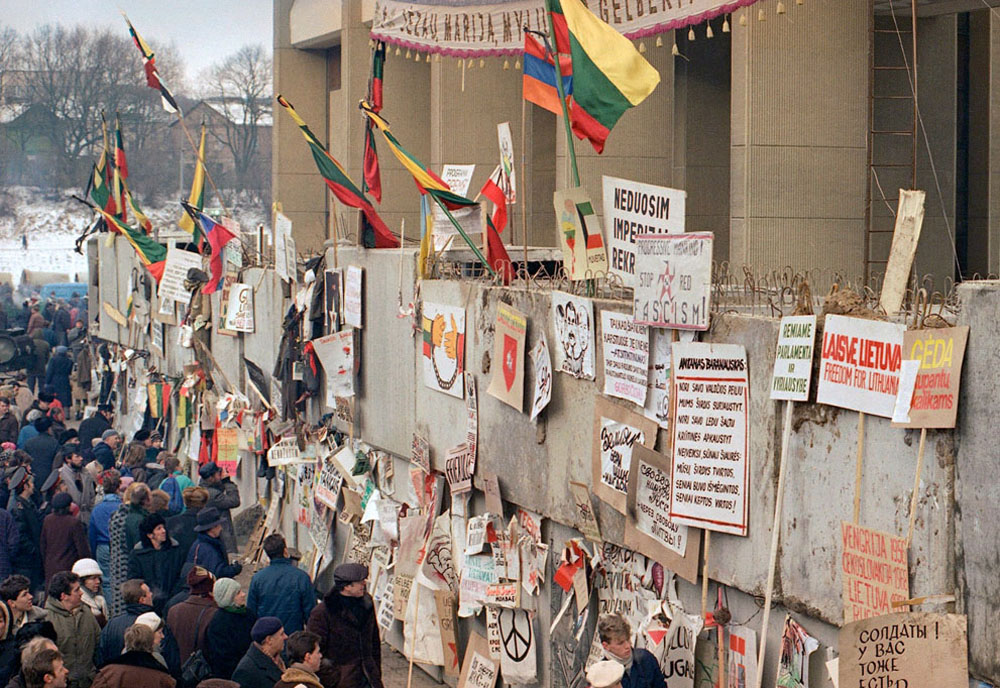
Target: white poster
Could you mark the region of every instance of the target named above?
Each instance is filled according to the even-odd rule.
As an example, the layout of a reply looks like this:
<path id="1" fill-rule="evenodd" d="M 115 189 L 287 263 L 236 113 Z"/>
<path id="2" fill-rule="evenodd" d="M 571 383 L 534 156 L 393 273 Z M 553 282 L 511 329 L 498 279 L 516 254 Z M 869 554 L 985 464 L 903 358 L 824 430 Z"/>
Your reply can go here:
<path id="1" fill-rule="evenodd" d="M 312 340 L 312 344 L 317 356 L 325 371 L 326 383 L 326 394 L 325 405 L 329 408 L 336 408 L 336 397 L 352 397 L 354 393 L 354 335 L 353 330 L 345 330 Z"/>
<path id="2" fill-rule="evenodd" d="M 444 657 L 441 639 L 441 631 L 434 590 L 421 584 L 418 579 L 413 582 L 407 601 L 404 623 L 404 656 L 416 662 L 440 666 L 444 666 Z M 397 577 L 396 584 L 400 583 Z"/>
<path id="3" fill-rule="evenodd" d="M 532 612 L 522 609 L 498 609 L 498 625 L 501 647 L 500 658 L 501 674 L 504 682 L 517 685 L 535 682 L 537 678 L 537 646 L 538 640 Z"/>
<path id="4" fill-rule="evenodd" d="M 601 336 L 604 365 L 604 394 L 621 398 L 636 404 L 641 407 L 645 405 L 648 379 L 649 332 L 647 326 L 635 323 L 628 315 L 610 311 L 602 311 L 602 321 Z"/>
<path id="5" fill-rule="evenodd" d="M 826 315 L 823 335 L 817 397 L 817 402 L 888 418 L 892 417 L 898 392 L 905 325 L 836 315 Z"/>
<path id="6" fill-rule="evenodd" d="M 534 372 L 534 388 L 533 399 L 530 416 L 530 420 L 534 421 L 542 410 L 547 406 L 551 399 L 552 387 L 552 366 L 548 348 L 543 334 L 529 354 L 531 358 Z"/>
<path id="7" fill-rule="evenodd" d="M 344 320 L 347 325 L 357 328 L 361 328 L 363 319 L 363 294 L 362 289 L 363 271 L 361 267 L 351 265 L 347 267 L 344 278 Z"/>
<path id="8" fill-rule="evenodd" d="M 292 233 L 292 222 L 288 217 L 279 212 L 275 216 L 275 243 L 274 247 L 275 265 L 276 272 L 282 281 L 295 280 L 294 262 L 291 271 L 289 270 L 287 258 L 289 248 L 288 243 L 291 239 Z M 294 256 L 294 248 L 292 247 L 292 253 Z"/>
<path id="9" fill-rule="evenodd" d="M 427 387 L 461 399 L 464 394 L 464 375 L 465 309 L 424 301 L 422 305 L 422 357 L 424 382 Z"/>
<path id="10" fill-rule="evenodd" d="M 669 425 L 671 370 L 670 355 L 673 331 L 660 328 L 650 328 L 649 332 L 650 336 L 650 345 L 646 402 L 644 408 L 644 415 L 655 422 L 662 428 L 667 429 Z"/>
<path id="11" fill-rule="evenodd" d="M 190 298 L 190 292 L 185 289 L 183 284 L 191 268 L 202 270 L 202 259 L 200 254 L 183 250 L 175 246 L 169 246 L 162 276 L 158 290 L 158 294 L 161 304 L 161 314 L 169 299 L 186 305 Z"/>
<path id="12" fill-rule="evenodd" d="M 497 125 L 501 165 L 500 187 L 504 194 L 508 204 L 516 204 L 516 175 L 514 163 L 514 152 L 510 126 L 510 122 L 504 122 Z"/>
<path id="13" fill-rule="evenodd" d="M 603 208 L 609 256 L 609 271 L 619 276 L 626 287 L 635 287 L 635 237 L 644 234 L 679 234 L 684 232 L 685 220 L 686 191 L 658 186 L 612 177 L 605 175 L 603 179 Z"/>
<path id="14" fill-rule="evenodd" d="M 786 316 L 781 319 L 771 386 L 770 398 L 774 400 L 807 401 L 809 396 L 814 342 L 816 331 L 816 315 L 805 315 L 803 316 Z"/>
<path id="15" fill-rule="evenodd" d="M 496 570 L 493 555 L 479 554 L 465 557 L 460 573 L 461 575 L 459 587 L 459 606 L 458 617 L 465 618 L 478 614 L 487 599 L 487 588 L 500 582 Z"/>
<path id="16" fill-rule="evenodd" d="M 255 328 L 253 291 L 251 284 L 235 283 L 230 286 L 229 299 L 225 322 L 225 329 L 232 330 L 238 332 L 253 333 Z"/>
<path id="17" fill-rule="evenodd" d="M 729 646 L 726 677 L 728 688 L 747 688 L 757 685 L 757 661 L 756 632 L 744 626 L 729 625 Z"/>
<path id="18" fill-rule="evenodd" d="M 446 247 L 450 249 L 465 248 L 465 243 L 447 216 L 433 200 L 431 206 L 433 237 L 435 251 L 440 251 Z M 467 165 L 457 164 L 445 164 L 442 168 L 441 179 L 450 187 L 451 191 L 461 196 L 467 196 L 475 168 L 474 164 Z M 479 236 L 485 229 L 484 205 L 480 205 L 449 211 L 470 237 Z"/>
<path id="19" fill-rule="evenodd" d="M 658 327 L 692 330 L 707 330 L 709 326 L 713 233 L 674 234 L 649 234 L 636 237 L 636 280 L 634 296 L 634 318 L 637 323 Z"/>
<path id="20" fill-rule="evenodd" d="M 671 491 L 670 519 L 676 523 L 742 536 L 747 536 L 749 511 L 749 389 L 746 351 L 740 344 L 678 343 L 672 346 L 672 363 L 675 379 L 676 421 L 672 432 L 673 460 Z"/>
<path id="21" fill-rule="evenodd" d="M 593 305 L 591 300 L 574 296 L 563 292 L 551 291 L 553 327 L 557 340 L 553 348 L 554 366 L 556 370 L 567 373 L 578 378 L 595 379 L 594 351 L 595 343 Z"/>

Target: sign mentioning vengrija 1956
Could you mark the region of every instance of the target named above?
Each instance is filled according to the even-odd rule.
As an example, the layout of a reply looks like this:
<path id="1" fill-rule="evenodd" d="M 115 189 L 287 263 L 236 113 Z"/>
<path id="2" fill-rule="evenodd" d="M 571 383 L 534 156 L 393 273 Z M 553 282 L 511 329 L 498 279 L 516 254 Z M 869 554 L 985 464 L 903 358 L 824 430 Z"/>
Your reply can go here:
<path id="1" fill-rule="evenodd" d="M 708 233 L 670 234 L 652 234 L 637 236 L 635 243 L 636 255 L 634 305 L 634 320 L 638 323 L 656 327 L 692 330 L 707 330 L 709 326 L 713 233 Z"/>

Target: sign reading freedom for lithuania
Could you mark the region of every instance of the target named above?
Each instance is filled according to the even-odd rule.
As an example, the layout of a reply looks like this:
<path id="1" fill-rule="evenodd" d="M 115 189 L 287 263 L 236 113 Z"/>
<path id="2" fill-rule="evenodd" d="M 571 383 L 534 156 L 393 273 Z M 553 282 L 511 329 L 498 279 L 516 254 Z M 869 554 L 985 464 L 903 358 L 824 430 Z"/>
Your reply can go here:
<path id="1" fill-rule="evenodd" d="M 635 242 L 636 256 L 634 302 L 634 320 L 639 324 L 685 330 L 707 330 L 709 326 L 709 300 L 711 289 L 711 270 L 713 233 L 671 235 L 651 234 L 637 236 Z"/>
<path id="2" fill-rule="evenodd" d="M 749 505 L 748 367 L 745 349 L 742 345 L 677 342 L 672 346 L 672 362 L 675 378 L 675 422 L 673 426 L 673 458 L 671 482 L 670 518 L 673 522 L 741 536 L 747 536 Z"/>
<path id="3" fill-rule="evenodd" d="M 786 316 L 781 319 L 770 396 L 771 400 L 807 401 L 809 396 L 813 351 L 816 328 L 816 315 L 805 315 L 803 316 Z"/>
<path id="4" fill-rule="evenodd" d="M 678 234 L 684 231 L 686 191 L 651 185 L 608 176 L 603 176 L 603 207 L 610 265 L 609 272 L 618 275 L 626 287 L 635 287 L 635 239 L 640 234 Z"/>
<path id="5" fill-rule="evenodd" d="M 888 418 L 892 417 L 900 380 L 904 326 L 891 323 L 829 314 L 825 321 L 821 357 L 820 376 L 817 395 L 817 402 Z"/>

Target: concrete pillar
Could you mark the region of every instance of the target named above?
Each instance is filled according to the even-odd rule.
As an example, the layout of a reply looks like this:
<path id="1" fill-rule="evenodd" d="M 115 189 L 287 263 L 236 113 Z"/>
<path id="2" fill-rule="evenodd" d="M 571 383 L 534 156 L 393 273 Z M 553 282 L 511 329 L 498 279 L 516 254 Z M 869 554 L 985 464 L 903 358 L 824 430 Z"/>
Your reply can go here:
<path id="1" fill-rule="evenodd" d="M 1000 18 L 990 11 L 989 20 L 989 61 L 988 76 L 989 80 L 988 143 L 989 158 L 988 167 L 988 210 L 989 214 L 988 237 L 988 264 L 985 271 L 993 274 L 1000 273 Z"/>
<path id="2" fill-rule="evenodd" d="M 275 103 L 272 132 L 272 193 L 274 201 L 282 203 L 285 214 L 292 220 L 294 237 L 299 249 L 319 249 L 326 237 L 326 188 L 318 174 L 307 145 L 294 121 Z M 315 133 L 322 137 L 325 133 L 321 124 L 327 120 L 326 83 L 326 60 L 324 52 L 300 50 L 290 46 L 289 17 L 293 0 L 274 0 L 274 39 L 273 52 L 274 92 L 288 98 L 302 117 L 320 129 Z"/>
<path id="3" fill-rule="evenodd" d="M 863 269 L 865 180 L 867 176 L 867 113 L 870 12 L 868 0 L 843 0 L 833 3 L 807 3 L 801 7 L 786 1 L 787 15 L 776 15 L 776 0 L 765 0 L 733 15 L 732 52 L 732 147 L 730 260 L 737 269 L 743 264 L 759 270 L 791 266 L 798 268 L 830 268 L 858 276 Z M 739 15 L 747 15 L 747 26 L 739 26 Z M 764 11 L 767 21 L 757 21 L 758 11 Z"/>

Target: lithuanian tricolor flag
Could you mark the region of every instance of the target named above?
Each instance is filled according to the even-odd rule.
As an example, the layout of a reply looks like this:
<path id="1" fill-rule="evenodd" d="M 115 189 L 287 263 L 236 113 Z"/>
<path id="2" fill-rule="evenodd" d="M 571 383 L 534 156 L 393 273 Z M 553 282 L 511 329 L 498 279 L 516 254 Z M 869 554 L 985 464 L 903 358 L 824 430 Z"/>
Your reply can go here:
<path id="1" fill-rule="evenodd" d="M 93 167 L 91 177 L 88 182 L 87 196 L 102 209 L 115 214 L 116 210 L 110 187 L 111 171 L 112 167 L 109 163 L 109 146 L 106 120 L 102 116 L 103 147 L 99 156 Z"/>
<path id="2" fill-rule="evenodd" d="M 157 282 L 162 278 L 167 250 L 166 246 L 155 241 L 144 233 L 126 224 L 108 212 L 95 206 L 94 208 L 104 219 L 110 231 L 122 234 L 129 242 L 135 250 L 141 261 Z"/>
<path id="3" fill-rule="evenodd" d="M 286 99 L 278 94 L 277 101 L 289 114 L 297 124 L 310 147 L 315 162 L 328 187 L 338 200 L 350 207 L 359 209 L 374 232 L 374 248 L 394 248 L 399 246 L 399 241 L 389 230 L 374 208 L 339 163 L 320 142 Z"/>
<path id="4" fill-rule="evenodd" d="M 640 104 L 655 88 L 660 80 L 659 74 L 640 54 L 630 40 L 595 15 L 579 0 L 546 0 L 552 18 L 558 53 L 570 53 L 572 60 L 573 88 L 570 115 L 573 130 L 579 138 L 589 140 L 597 152 L 601 153 L 611 129 L 626 110 Z"/>
<path id="5" fill-rule="evenodd" d="M 196 165 L 188 200 L 189 205 L 198 210 L 203 210 L 204 203 L 205 161 L 206 145 L 206 125 L 202 121 L 200 142 L 198 152 L 198 160 Z M 179 227 L 186 232 L 192 234 L 192 243 L 199 247 L 201 240 L 201 234 L 199 226 L 192 218 L 190 214 L 185 211 L 178 223 Z"/>
<path id="6" fill-rule="evenodd" d="M 148 401 L 148 405 L 151 418 L 157 419 L 167 416 L 172 387 L 169 383 L 160 382 L 147 384 Z"/>

